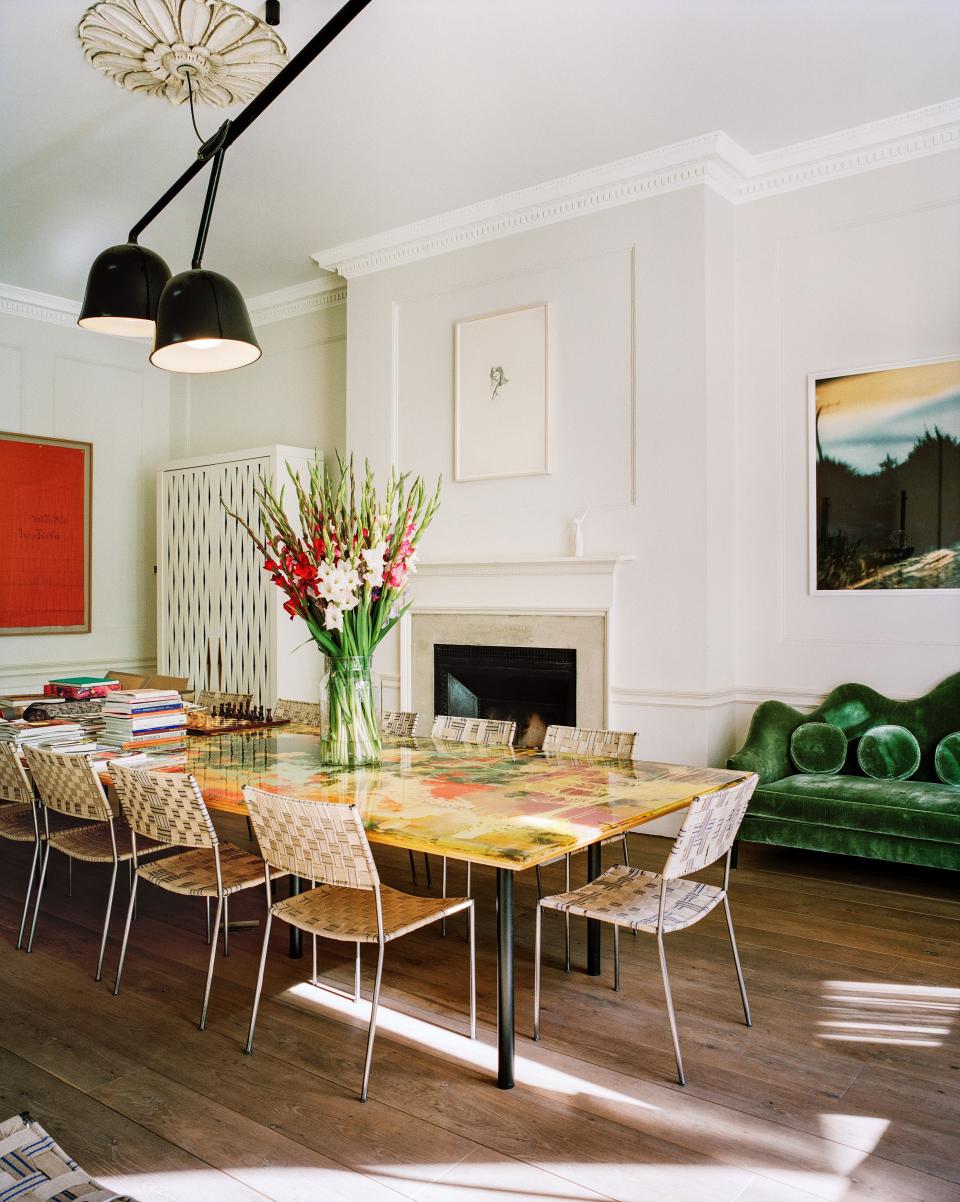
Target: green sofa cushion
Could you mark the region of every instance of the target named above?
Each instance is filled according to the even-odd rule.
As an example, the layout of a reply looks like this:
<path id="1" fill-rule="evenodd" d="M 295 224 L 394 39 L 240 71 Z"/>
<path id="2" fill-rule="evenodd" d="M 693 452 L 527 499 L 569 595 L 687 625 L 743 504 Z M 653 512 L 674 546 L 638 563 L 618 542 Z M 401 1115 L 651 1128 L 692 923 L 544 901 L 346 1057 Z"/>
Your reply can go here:
<path id="1" fill-rule="evenodd" d="M 940 741 L 935 752 L 935 768 L 940 781 L 949 786 L 960 789 L 960 732 L 953 732 Z"/>
<path id="2" fill-rule="evenodd" d="M 840 728 L 826 722 L 808 722 L 800 725 L 792 734 L 790 740 L 790 755 L 793 763 L 800 772 L 832 774 L 840 772 L 844 765 L 847 753 L 847 737 Z"/>
<path id="3" fill-rule="evenodd" d="M 876 835 L 866 832 L 760 816 L 753 817 L 748 813 L 741 828 L 740 837 L 746 841 L 783 847 L 792 847 L 834 854 L 855 856 L 942 869 L 960 870 L 960 845 L 954 843 L 887 835 Z"/>
<path id="4" fill-rule="evenodd" d="M 831 826 L 875 834 L 960 843 L 960 791 L 947 785 L 913 780 L 879 782 L 868 777 L 798 774 L 758 787 L 751 800 L 748 815 L 823 826 Z M 744 830 L 741 837 L 750 838 Z"/>
<path id="5" fill-rule="evenodd" d="M 869 777 L 882 781 L 905 780 L 915 775 L 920 765 L 921 755 L 919 743 L 912 733 L 904 727 L 892 724 L 882 724 L 871 728 L 860 739 L 857 750 L 857 760 L 864 773 Z"/>

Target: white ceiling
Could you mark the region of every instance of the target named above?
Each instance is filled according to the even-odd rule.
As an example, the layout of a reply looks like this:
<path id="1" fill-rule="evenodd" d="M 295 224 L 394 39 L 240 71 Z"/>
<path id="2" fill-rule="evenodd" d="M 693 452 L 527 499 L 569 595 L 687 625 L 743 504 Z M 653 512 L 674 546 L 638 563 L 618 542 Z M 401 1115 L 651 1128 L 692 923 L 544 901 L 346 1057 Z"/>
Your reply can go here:
<path id="1" fill-rule="evenodd" d="M 248 296 L 306 281 L 319 274 L 310 252 L 719 128 L 753 154 L 949 99 L 960 92 L 960 0 L 375 0 L 229 151 L 204 263 L 233 277 Z M 87 66 L 75 35 L 84 0 L 5 0 L 0 7 L 0 90 L 5 118 L 0 153 L 0 282 L 79 299 L 89 262 L 103 247 L 125 239 L 127 230 L 188 164 L 197 147 L 187 112 L 161 100 L 128 94 Z M 140 240 L 165 256 L 175 271 L 189 265 L 206 177 L 203 173 Z M 294 53 L 338 6 L 337 0 L 282 0 L 281 33 Z M 213 133 L 226 111 L 201 109 L 201 130 Z"/>

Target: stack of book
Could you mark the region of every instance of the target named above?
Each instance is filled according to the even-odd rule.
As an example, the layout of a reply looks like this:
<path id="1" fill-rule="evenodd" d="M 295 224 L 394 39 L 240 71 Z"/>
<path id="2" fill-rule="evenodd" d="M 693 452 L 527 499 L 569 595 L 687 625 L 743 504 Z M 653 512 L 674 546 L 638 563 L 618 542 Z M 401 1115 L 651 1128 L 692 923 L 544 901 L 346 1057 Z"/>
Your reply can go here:
<path id="1" fill-rule="evenodd" d="M 50 750 L 74 752 L 91 752 L 97 749 L 98 744 L 88 739 L 80 723 L 62 720 L 52 720 L 37 722 L 26 722 L 22 720 L 0 722 L 0 741 L 13 744 L 17 751 L 26 745 L 39 747 Z"/>
<path id="2" fill-rule="evenodd" d="M 82 677 L 60 678 L 50 680 L 44 687 L 44 695 L 62 698 L 69 701 L 84 701 L 107 697 L 121 688 L 119 682 L 115 679 L 84 676 Z"/>
<path id="3" fill-rule="evenodd" d="M 126 750 L 155 750 L 169 751 L 183 746 L 187 719 L 184 705 L 179 693 L 174 690 L 144 689 L 114 691 L 103 705 L 103 728 L 100 738 L 102 744 Z"/>

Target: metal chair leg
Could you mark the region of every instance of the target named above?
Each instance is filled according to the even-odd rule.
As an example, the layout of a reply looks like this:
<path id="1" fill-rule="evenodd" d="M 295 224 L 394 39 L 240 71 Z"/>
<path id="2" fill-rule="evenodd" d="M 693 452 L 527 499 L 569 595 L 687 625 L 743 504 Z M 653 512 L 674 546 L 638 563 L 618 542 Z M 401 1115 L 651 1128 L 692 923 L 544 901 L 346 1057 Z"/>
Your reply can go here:
<path id="1" fill-rule="evenodd" d="M 245 1054 L 252 1054 L 253 1041 L 264 976 L 265 966 L 269 945 L 269 941 L 272 919 L 272 912 L 268 909 L 265 926 L 254 999 L 248 1035 L 245 1047 Z"/>
<path id="2" fill-rule="evenodd" d="M 571 917 L 569 911 L 566 911 L 564 916 L 565 920 L 565 970 L 568 974 L 571 970 Z M 571 888 L 571 857 L 568 853 L 565 857 L 565 892 L 570 892 Z"/>
<path id="3" fill-rule="evenodd" d="M 223 901 L 223 956 L 229 955 L 228 938 L 229 927 L 228 908 L 228 898 L 224 896 Z"/>
<path id="4" fill-rule="evenodd" d="M 752 1022 L 742 969 L 737 946 L 728 898 L 724 896 L 723 903 L 729 937 L 735 965 L 745 1019 L 745 1025 L 752 1028 Z"/>
<path id="5" fill-rule="evenodd" d="M 206 944 L 210 944 L 212 935 L 211 928 L 210 897 L 205 897 L 206 923 Z"/>
<path id="6" fill-rule="evenodd" d="M 357 940 L 355 955 L 354 982 L 354 1002 L 358 1003 L 360 999 L 361 981 L 361 944 Z"/>
<path id="7" fill-rule="evenodd" d="M 625 833 L 622 840 L 623 846 L 623 850 L 624 864 L 626 867 L 630 867 L 629 851 L 627 835 Z"/>
<path id="8" fill-rule="evenodd" d="M 538 864 L 535 869 L 536 875 L 538 896 L 538 900 L 543 897 L 543 892 L 541 868 Z"/>
<path id="9" fill-rule="evenodd" d="M 536 912 L 535 935 L 535 952 L 534 956 L 535 964 L 534 991 L 534 1032 L 533 1037 L 535 1041 L 539 1041 L 541 1036 L 540 1025 L 541 997 L 541 949 L 542 907 L 538 904 Z"/>
<path id="10" fill-rule="evenodd" d="M 112 907 L 119 865 L 116 859 L 113 864 L 103 927 L 95 980 L 100 981 L 102 977 L 102 970 L 112 911 Z"/>
<path id="11" fill-rule="evenodd" d="M 476 949 L 475 926 L 475 904 L 471 903 L 468 912 L 469 942 L 469 966 L 470 980 L 469 984 L 470 1002 L 470 1039 L 476 1039 L 477 1000 L 476 989 Z"/>
<path id="12" fill-rule="evenodd" d="M 673 1042 L 679 1082 L 682 1087 L 686 1085 L 681 1055 L 667 964 L 662 934 L 658 933 L 657 938 L 659 956 L 668 1012 L 669 1021 Z"/>
<path id="13" fill-rule="evenodd" d="M 411 873 L 412 883 L 416 887 L 418 884 L 418 876 L 415 858 L 414 854 L 412 850 L 408 850 L 409 861 Z"/>
<path id="14" fill-rule="evenodd" d="M 72 868 L 72 858 L 68 858 L 68 898 L 72 898 L 73 894 L 72 885 L 72 879 L 73 875 Z"/>
<path id="15" fill-rule="evenodd" d="M 385 945 L 381 940 L 378 945 L 378 957 L 374 988 L 371 1004 L 371 1011 L 360 1099 L 361 1102 L 366 1102 L 367 1098 L 369 1081 L 376 1028 L 376 1022 L 382 974 Z"/>
<path id="16" fill-rule="evenodd" d="M 16 949 L 21 949 L 23 944 L 30 901 L 36 872 L 36 868 L 40 855 L 41 844 L 38 840 L 35 844 L 24 902 Z"/>
<path id="17" fill-rule="evenodd" d="M 135 874 L 130 893 L 120 953 L 113 992 L 113 996 L 118 996 L 120 989 L 120 982 L 125 960 L 132 920 L 134 912 L 139 877 Z"/>
<path id="18" fill-rule="evenodd" d="M 44 848 L 42 863 L 29 939 L 27 946 L 27 953 L 31 953 L 34 940 L 39 912 L 46 876 L 50 851 L 49 841 Z"/>
<path id="19" fill-rule="evenodd" d="M 614 989 L 617 993 L 621 991 L 621 972 L 620 949 L 620 927 L 615 923 L 613 924 L 614 938 Z"/>
<path id="20" fill-rule="evenodd" d="M 210 946 L 210 952 L 204 994 L 199 1023 L 199 1029 L 204 1031 L 211 988 L 218 940 L 214 938 Z M 217 899 L 213 929 L 215 933 L 219 933 L 220 923 L 224 908 L 224 899 L 221 894 Z"/>
<path id="21" fill-rule="evenodd" d="M 318 979 L 318 951 L 317 936 L 314 932 L 312 935 L 312 974 L 311 983 L 317 988 L 319 984 Z"/>

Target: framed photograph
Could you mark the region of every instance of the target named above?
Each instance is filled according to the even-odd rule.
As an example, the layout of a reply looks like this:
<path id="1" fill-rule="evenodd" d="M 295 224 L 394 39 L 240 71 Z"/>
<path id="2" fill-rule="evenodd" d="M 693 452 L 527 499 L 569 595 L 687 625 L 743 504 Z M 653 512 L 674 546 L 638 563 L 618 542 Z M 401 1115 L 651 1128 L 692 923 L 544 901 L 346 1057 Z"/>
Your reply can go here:
<path id="1" fill-rule="evenodd" d="M 90 628 L 92 444 L 9 433 L 0 433 L 0 635 L 16 635 L 89 632 Z"/>
<path id="2" fill-rule="evenodd" d="M 809 378 L 811 468 L 810 567 L 812 592 L 960 589 L 960 359 L 943 359 L 905 365 Z"/>
<path id="3" fill-rule="evenodd" d="M 455 425 L 454 480 L 469 481 L 548 474 L 549 470 L 547 368 L 547 305 L 542 304 L 455 322 Z"/>

